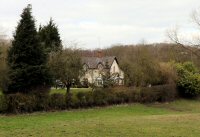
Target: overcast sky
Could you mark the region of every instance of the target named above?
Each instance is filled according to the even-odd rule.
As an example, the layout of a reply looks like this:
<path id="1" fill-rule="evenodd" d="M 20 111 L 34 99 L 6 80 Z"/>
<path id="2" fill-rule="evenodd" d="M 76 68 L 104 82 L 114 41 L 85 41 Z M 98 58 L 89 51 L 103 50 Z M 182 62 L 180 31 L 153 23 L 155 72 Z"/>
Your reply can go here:
<path id="1" fill-rule="evenodd" d="M 200 0 L 0 0 L 0 23 L 1 33 L 3 32 L 11 38 L 21 14 L 23 8 L 27 6 L 27 4 L 32 4 L 33 14 L 37 22 L 37 26 L 46 24 L 49 20 L 51 16 L 58 26 L 62 39 L 65 45 L 77 43 L 79 48 L 90 49 L 107 47 L 117 43 L 126 44 L 135 44 L 140 42 L 144 39 L 147 43 L 162 42 L 167 41 L 166 30 L 178 25 L 185 34 L 196 31 L 189 16 L 192 11 L 200 7 Z"/>

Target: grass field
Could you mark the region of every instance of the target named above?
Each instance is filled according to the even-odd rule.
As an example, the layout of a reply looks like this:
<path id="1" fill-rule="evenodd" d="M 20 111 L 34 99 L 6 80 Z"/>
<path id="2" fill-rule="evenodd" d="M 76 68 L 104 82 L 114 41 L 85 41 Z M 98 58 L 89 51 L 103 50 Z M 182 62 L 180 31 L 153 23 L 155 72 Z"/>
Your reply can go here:
<path id="1" fill-rule="evenodd" d="M 70 91 L 71 93 L 84 92 L 88 92 L 93 90 L 90 88 L 71 88 Z M 66 94 L 66 89 L 51 89 L 50 94 L 58 93 L 62 94 Z M 0 95 L 2 95 L 2 92 L 0 88 Z"/>
<path id="2" fill-rule="evenodd" d="M 17 137 L 25 136 L 23 137 L 31 136 L 38 137 L 36 136 L 49 137 L 58 137 L 62 136 L 67 137 L 139 137 L 196 137 L 200 135 L 200 101 L 183 100 L 179 100 L 174 102 L 161 104 L 158 103 L 145 105 L 139 104 L 135 104 L 114 106 L 102 108 L 98 108 L 83 110 L 77 110 L 57 112 L 48 112 L 19 115 L 3 116 L 2 114 L 0 117 L 0 137 L 9 136 L 7 137 L 13 136 Z"/>
<path id="3" fill-rule="evenodd" d="M 84 92 L 88 92 L 93 90 L 90 88 L 71 88 L 70 91 L 72 93 Z M 66 89 L 51 89 L 50 94 L 58 93 L 65 94 L 66 94 Z"/>

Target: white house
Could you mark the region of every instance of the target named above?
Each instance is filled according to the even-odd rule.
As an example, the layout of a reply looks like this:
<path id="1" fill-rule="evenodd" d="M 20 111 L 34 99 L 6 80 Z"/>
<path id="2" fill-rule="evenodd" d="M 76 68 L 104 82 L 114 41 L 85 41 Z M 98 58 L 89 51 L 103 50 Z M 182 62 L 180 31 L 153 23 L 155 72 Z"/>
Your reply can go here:
<path id="1" fill-rule="evenodd" d="M 112 56 L 107 56 L 103 57 L 83 57 L 82 60 L 84 72 L 84 74 L 80 79 L 81 83 L 82 82 L 86 80 L 89 83 L 96 84 L 94 85 L 99 86 L 103 85 L 103 76 L 106 76 L 104 75 L 109 74 L 109 78 L 117 85 L 123 85 L 124 83 L 124 73 L 120 68 L 116 57 Z"/>

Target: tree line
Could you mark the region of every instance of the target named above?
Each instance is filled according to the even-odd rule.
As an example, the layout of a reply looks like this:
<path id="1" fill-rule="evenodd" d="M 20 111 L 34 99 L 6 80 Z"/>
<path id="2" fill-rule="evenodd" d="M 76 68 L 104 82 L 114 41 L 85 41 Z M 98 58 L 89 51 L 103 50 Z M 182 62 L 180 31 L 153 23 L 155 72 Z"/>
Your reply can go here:
<path id="1" fill-rule="evenodd" d="M 12 42 L 1 42 L 0 55 L 1 59 L 0 76 L 1 88 L 5 94 L 13 94 L 17 93 L 30 94 L 34 93 L 39 94 L 48 94 L 51 87 L 58 78 L 65 86 L 69 95 L 70 88 L 74 83 L 78 85 L 79 77 L 82 73 L 81 56 L 92 56 L 99 50 L 86 50 L 67 48 L 63 48 L 62 41 L 59 34 L 58 27 L 51 18 L 47 25 L 40 25 L 38 30 L 35 24 L 35 20 L 32 14 L 32 8 L 29 4 L 23 11 L 15 32 L 13 38 Z M 144 87 L 158 85 L 173 84 L 177 85 L 177 77 L 181 77 L 178 72 L 179 66 L 182 66 L 186 73 L 189 71 L 184 63 L 189 61 L 192 62 L 191 68 L 197 69 L 197 71 L 191 72 L 191 75 L 186 75 L 196 83 L 196 91 L 200 92 L 198 86 L 200 62 L 199 61 L 199 57 L 190 51 L 198 50 L 198 47 L 184 46 L 187 48 L 182 48 L 176 44 L 158 43 L 156 44 L 119 45 L 115 45 L 106 49 L 102 49 L 104 56 L 116 56 L 120 66 L 125 73 L 125 86 L 132 87 Z M 181 65 L 177 65 L 177 63 L 181 63 Z"/>
<path id="2" fill-rule="evenodd" d="M 1 44 L 1 56 L 4 57 L 0 60 L 2 61 L 1 68 L 1 88 L 5 94 L 12 94 L 19 93 L 30 94 L 34 93 L 39 94 L 44 94 L 48 93 L 51 87 L 54 83 L 56 79 L 60 79 L 64 83 L 67 88 L 68 93 L 72 83 L 72 78 L 77 80 L 81 67 L 80 58 L 77 51 L 72 49 L 63 49 L 62 40 L 61 40 L 57 25 L 56 25 L 51 17 L 50 21 L 45 25 L 40 25 L 38 30 L 35 24 L 35 20 L 32 14 L 32 7 L 30 4 L 22 11 L 21 18 L 17 26 L 14 34 L 11 43 L 4 43 L 4 45 Z M 75 71 L 77 73 L 71 73 Z"/>

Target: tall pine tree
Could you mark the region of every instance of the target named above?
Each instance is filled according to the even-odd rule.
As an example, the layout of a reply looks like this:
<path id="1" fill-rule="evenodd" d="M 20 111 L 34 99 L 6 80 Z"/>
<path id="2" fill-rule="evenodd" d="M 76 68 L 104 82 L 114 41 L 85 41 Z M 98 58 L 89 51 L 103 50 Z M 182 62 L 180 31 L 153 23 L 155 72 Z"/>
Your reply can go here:
<path id="1" fill-rule="evenodd" d="M 40 40 L 45 49 L 46 52 L 49 53 L 53 51 L 54 52 L 61 51 L 62 49 L 62 45 L 58 29 L 56 25 L 51 18 L 48 24 L 44 26 L 40 26 L 39 30 L 39 34 Z"/>
<path id="2" fill-rule="evenodd" d="M 14 39 L 12 43 L 12 46 L 8 52 L 9 80 L 9 82 L 6 90 L 5 91 L 6 94 L 19 92 L 24 93 L 29 93 L 35 91 L 39 92 L 44 91 L 46 91 L 42 89 L 48 89 L 49 86 L 51 82 L 50 76 L 48 72 L 48 70 L 46 66 L 47 60 L 47 56 L 44 51 L 43 46 L 40 44 L 37 32 L 35 25 L 35 21 L 31 13 L 32 8 L 29 4 L 23 11 L 21 15 L 21 19 L 17 26 L 16 31 L 14 35 Z"/>

